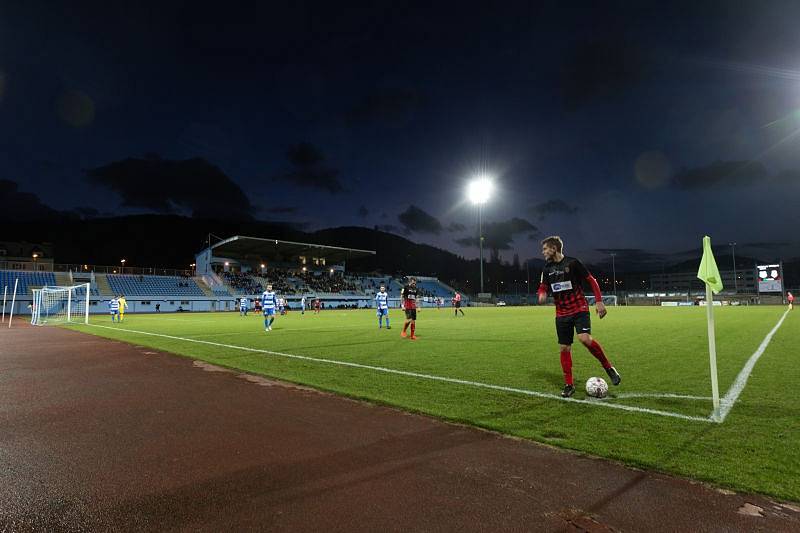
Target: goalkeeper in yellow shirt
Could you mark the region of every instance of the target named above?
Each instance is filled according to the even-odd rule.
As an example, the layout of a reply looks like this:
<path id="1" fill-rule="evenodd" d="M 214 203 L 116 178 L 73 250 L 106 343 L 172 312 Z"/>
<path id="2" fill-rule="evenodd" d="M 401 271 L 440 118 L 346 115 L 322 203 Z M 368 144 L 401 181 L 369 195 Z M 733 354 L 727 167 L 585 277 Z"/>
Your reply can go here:
<path id="1" fill-rule="evenodd" d="M 121 323 L 124 319 L 125 310 L 129 307 L 128 306 L 126 299 L 123 295 L 119 295 L 118 299 L 119 305 L 119 320 Z"/>

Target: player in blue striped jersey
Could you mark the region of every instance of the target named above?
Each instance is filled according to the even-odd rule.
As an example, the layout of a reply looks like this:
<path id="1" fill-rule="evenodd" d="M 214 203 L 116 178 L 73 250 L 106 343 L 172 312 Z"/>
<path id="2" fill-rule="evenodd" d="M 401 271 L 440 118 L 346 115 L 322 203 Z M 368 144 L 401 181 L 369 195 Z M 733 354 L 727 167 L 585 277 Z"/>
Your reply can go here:
<path id="1" fill-rule="evenodd" d="M 384 315 L 386 319 L 386 329 L 390 329 L 389 309 L 388 302 L 388 295 L 385 286 L 381 286 L 380 289 L 375 298 L 379 325 L 379 329 L 382 328 L 382 322 Z"/>
<path id="2" fill-rule="evenodd" d="M 249 298 L 243 296 L 240 300 L 240 316 L 247 316 L 248 311 L 249 307 Z"/>
<path id="3" fill-rule="evenodd" d="M 262 295 L 262 307 L 264 318 L 264 323 L 265 331 L 271 331 L 271 326 L 275 319 L 275 315 L 278 302 L 276 294 L 273 290 L 272 286 L 270 283 Z"/>
<path id="4" fill-rule="evenodd" d="M 114 322 L 118 319 L 119 315 L 119 301 L 115 295 L 109 302 L 109 309 L 111 316 L 112 322 Z"/>

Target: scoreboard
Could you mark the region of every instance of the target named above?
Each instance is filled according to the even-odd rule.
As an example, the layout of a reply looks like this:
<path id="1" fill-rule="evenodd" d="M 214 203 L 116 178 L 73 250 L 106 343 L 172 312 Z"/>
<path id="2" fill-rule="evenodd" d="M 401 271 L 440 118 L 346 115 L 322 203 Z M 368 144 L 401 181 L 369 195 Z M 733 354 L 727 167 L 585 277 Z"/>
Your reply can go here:
<path id="1" fill-rule="evenodd" d="M 765 293 L 770 292 L 777 293 L 782 293 L 783 289 L 782 282 L 782 269 L 780 264 L 773 264 L 769 265 L 757 265 L 758 287 L 758 293 Z"/>

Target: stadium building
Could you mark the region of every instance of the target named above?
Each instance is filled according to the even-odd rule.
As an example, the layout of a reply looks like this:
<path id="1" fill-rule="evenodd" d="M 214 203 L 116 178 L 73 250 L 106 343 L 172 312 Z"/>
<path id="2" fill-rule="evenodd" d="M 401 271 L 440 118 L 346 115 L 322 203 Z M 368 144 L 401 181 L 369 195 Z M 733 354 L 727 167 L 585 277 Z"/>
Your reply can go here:
<path id="1" fill-rule="evenodd" d="M 89 314 L 107 313 L 109 302 L 114 296 L 125 295 L 130 313 L 235 311 L 239 300 L 244 297 L 256 301 L 269 283 L 286 302 L 290 309 L 299 309 L 301 299 L 320 300 L 323 309 L 362 308 L 374 307 L 374 295 L 382 284 L 387 287 L 391 307 L 399 307 L 403 280 L 389 275 L 352 273 L 347 271 L 347 261 L 373 255 L 376 251 L 237 235 L 211 245 L 196 254 L 195 261 L 189 270 L 131 267 L 123 262 L 118 266 L 59 264 L 53 262 L 52 252 L 46 245 L 26 245 L 3 243 L 0 248 L 6 251 L 6 259 L 0 265 L 0 292 L 6 291 L 5 312 L 10 314 L 12 307 L 15 315 L 31 313 L 35 290 L 45 287 L 69 287 L 81 285 L 79 298 L 88 301 Z M 418 286 L 423 296 L 421 306 L 434 306 L 436 297 L 448 303 L 455 291 L 435 278 L 418 276 Z M 85 290 L 88 285 L 88 299 Z"/>

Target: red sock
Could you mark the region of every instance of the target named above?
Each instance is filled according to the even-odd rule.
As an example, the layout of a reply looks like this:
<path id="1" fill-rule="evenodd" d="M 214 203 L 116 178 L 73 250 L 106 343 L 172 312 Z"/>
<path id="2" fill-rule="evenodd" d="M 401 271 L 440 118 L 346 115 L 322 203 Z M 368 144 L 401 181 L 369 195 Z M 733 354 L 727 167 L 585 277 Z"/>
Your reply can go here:
<path id="1" fill-rule="evenodd" d="M 407 329 L 409 324 L 408 322 L 404 322 L 403 328 L 403 332 L 405 333 Z"/>
<path id="2" fill-rule="evenodd" d="M 562 350 L 560 354 L 561 359 L 561 363 L 562 369 L 564 374 L 565 384 L 569 385 L 573 385 L 572 366 L 571 350 Z"/>
<path id="3" fill-rule="evenodd" d="M 603 368 L 607 369 L 612 367 L 611 363 L 606 356 L 600 344 L 594 339 L 588 349 L 592 354 L 601 364 Z"/>
<path id="4" fill-rule="evenodd" d="M 415 323 L 411 323 L 411 335 L 414 336 L 415 334 Z"/>

